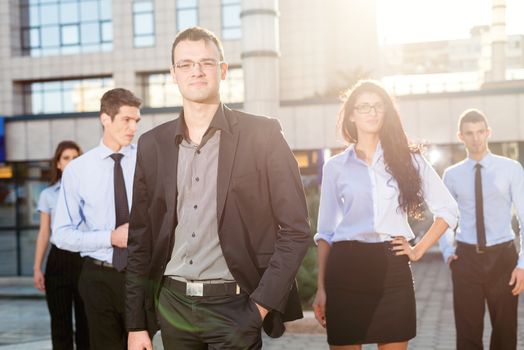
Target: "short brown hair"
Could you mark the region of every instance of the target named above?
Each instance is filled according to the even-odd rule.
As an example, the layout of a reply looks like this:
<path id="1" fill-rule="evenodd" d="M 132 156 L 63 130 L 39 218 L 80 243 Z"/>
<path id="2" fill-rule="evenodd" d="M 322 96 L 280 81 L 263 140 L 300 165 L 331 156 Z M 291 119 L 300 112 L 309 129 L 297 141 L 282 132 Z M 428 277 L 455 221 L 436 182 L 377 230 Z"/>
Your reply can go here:
<path id="1" fill-rule="evenodd" d="M 174 66 L 174 52 L 175 48 L 180 42 L 185 40 L 194 41 L 198 41 L 203 40 L 206 42 L 210 42 L 214 43 L 218 50 L 220 55 L 220 61 L 224 61 L 224 52 L 223 47 L 221 42 L 216 35 L 212 32 L 206 29 L 201 27 L 196 26 L 185 29 L 177 34 L 174 41 L 172 45 L 171 54 L 171 61 Z"/>
<path id="2" fill-rule="evenodd" d="M 100 114 L 104 113 L 110 116 L 112 121 L 119 111 L 120 107 L 125 106 L 129 106 L 139 108 L 141 105 L 141 100 L 137 97 L 130 91 L 126 89 L 122 88 L 114 88 L 104 93 L 101 100 Z"/>
<path id="3" fill-rule="evenodd" d="M 485 126 L 488 127 L 488 124 L 486 116 L 479 110 L 477 109 L 466 109 L 459 118 L 458 128 L 459 126 L 459 132 L 461 132 L 464 123 L 473 123 L 484 122 Z"/>

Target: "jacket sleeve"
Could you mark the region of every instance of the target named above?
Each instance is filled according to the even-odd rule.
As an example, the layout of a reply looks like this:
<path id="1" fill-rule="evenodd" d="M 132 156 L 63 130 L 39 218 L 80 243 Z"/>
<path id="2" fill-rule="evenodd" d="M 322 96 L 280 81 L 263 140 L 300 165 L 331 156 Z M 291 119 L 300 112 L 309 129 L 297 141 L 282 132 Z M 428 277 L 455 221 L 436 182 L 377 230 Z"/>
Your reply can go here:
<path id="1" fill-rule="evenodd" d="M 270 201 L 274 217 L 278 225 L 278 229 L 274 252 L 262 277 L 258 286 L 250 296 L 253 300 L 266 308 L 283 312 L 297 272 L 311 242 L 310 229 L 306 201 L 297 162 L 284 138 L 277 120 L 271 119 L 270 128 L 267 139 L 267 150 L 266 167 Z"/>
<path id="2" fill-rule="evenodd" d="M 149 198 L 145 175 L 145 157 L 150 157 L 145 146 L 142 138 L 140 138 L 138 143 L 137 158 L 133 187 L 133 195 L 131 212 L 130 217 L 128 241 L 128 259 L 126 277 L 126 326 L 128 331 L 132 331 L 147 330 L 148 326 L 147 319 L 147 310 L 154 306 L 148 304 L 152 299 L 147 295 L 151 289 L 149 279 L 149 274 L 152 246 L 151 229 L 148 206 Z"/>

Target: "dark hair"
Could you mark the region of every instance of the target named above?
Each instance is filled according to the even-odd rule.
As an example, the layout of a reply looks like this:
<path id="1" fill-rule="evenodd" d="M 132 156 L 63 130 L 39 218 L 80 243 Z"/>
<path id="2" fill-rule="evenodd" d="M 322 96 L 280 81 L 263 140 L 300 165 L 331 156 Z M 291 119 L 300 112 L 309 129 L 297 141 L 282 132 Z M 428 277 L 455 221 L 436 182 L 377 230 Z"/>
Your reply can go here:
<path id="1" fill-rule="evenodd" d="M 461 133 L 463 125 L 465 123 L 473 123 L 484 122 L 485 126 L 488 127 L 488 124 L 486 116 L 479 110 L 477 109 L 466 109 L 459 118 L 458 128 Z"/>
<path id="2" fill-rule="evenodd" d="M 128 106 L 135 107 L 139 108 L 141 104 L 141 100 L 137 97 L 130 91 L 126 89 L 120 88 L 114 88 L 104 93 L 101 99 L 100 113 L 104 113 L 110 116 L 112 121 L 119 111 L 120 107 L 124 106 Z"/>
<path id="3" fill-rule="evenodd" d="M 423 196 L 422 181 L 418 170 L 413 161 L 412 154 L 420 153 L 421 145 L 410 145 L 400 120 L 398 112 L 392 98 L 378 82 L 373 80 L 360 80 L 344 94 L 344 103 L 339 118 L 339 128 L 345 140 L 349 143 L 358 143 L 358 134 L 355 124 L 349 120 L 354 110 L 356 100 L 363 92 L 371 92 L 377 94 L 382 100 L 385 106 L 384 121 L 379 136 L 384 155 L 385 168 L 393 177 L 397 181 L 400 194 L 398 199 L 399 207 L 412 217 L 421 219 L 423 212 Z"/>
<path id="4" fill-rule="evenodd" d="M 206 29 L 201 27 L 196 26 L 185 29 L 177 34 L 171 48 L 171 62 L 174 66 L 174 52 L 175 48 L 180 42 L 185 40 L 194 41 L 198 41 L 203 40 L 208 43 L 210 42 L 214 43 L 218 50 L 220 55 L 220 61 L 224 61 L 224 52 L 223 47 L 221 42 L 214 33 Z"/>
<path id="5" fill-rule="evenodd" d="M 82 153 L 80 146 L 76 142 L 68 140 L 60 142 L 57 146 L 53 157 L 51 161 L 51 185 L 53 185 L 61 179 L 62 175 L 62 170 L 58 169 L 58 164 L 63 152 L 68 149 L 73 149 L 77 151 L 80 156 Z"/>

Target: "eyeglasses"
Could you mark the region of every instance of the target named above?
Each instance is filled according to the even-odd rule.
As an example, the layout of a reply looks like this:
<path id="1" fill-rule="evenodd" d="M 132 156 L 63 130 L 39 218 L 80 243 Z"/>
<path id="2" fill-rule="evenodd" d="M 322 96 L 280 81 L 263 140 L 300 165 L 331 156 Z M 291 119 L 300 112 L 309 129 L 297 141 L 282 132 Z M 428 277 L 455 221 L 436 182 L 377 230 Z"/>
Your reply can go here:
<path id="1" fill-rule="evenodd" d="M 193 70 L 196 65 L 199 65 L 200 69 L 205 70 L 211 70 L 215 69 L 218 65 L 224 63 L 221 61 L 217 61 L 213 59 L 204 59 L 197 62 L 190 60 L 183 60 L 176 63 L 175 63 L 174 67 L 179 70 L 183 72 L 188 72 L 192 70 Z"/>
<path id="2" fill-rule="evenodd" d="M 366 103 L 360 105 L 354 106 L 354 108 L 358 113 L 363 114 L 369 114 L 373 108 L 376 114 L 384 112 L 386 108 L 384 104 L 381 102 L 379 102 L 373 105 Z"/>

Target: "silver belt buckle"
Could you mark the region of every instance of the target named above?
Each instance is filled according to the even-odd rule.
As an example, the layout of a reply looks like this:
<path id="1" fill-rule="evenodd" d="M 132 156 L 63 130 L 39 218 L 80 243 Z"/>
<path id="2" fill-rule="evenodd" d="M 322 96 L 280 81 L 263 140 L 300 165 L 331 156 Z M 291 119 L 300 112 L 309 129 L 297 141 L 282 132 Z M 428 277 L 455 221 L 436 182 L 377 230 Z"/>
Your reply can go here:
<path id="1" fill-rule="evenodd" d="M 203 296 L 203 289 L 204 285 L 203 283 L 191 282 L 187 282 L 186 285 L 186 295 L 189 296 Z"/>

